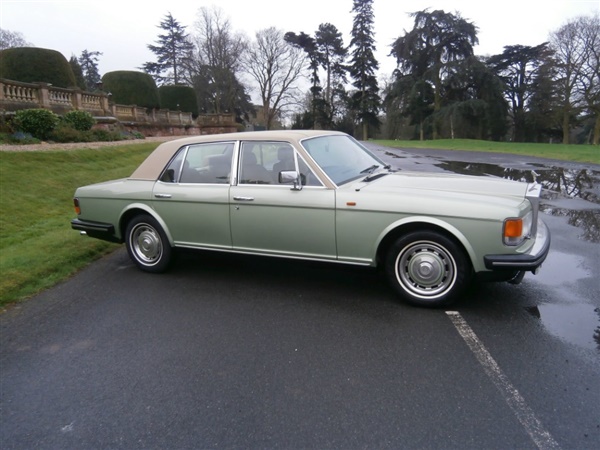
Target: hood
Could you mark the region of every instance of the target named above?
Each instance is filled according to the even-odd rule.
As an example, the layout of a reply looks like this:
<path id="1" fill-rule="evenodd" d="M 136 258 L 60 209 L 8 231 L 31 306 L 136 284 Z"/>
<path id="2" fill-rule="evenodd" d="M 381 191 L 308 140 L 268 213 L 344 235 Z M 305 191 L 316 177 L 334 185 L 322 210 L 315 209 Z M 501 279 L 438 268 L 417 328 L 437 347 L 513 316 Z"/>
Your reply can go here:
<path id="1" fill-rule="evenodd" d="M 401 171 L 392 173 L 369 181 L 361 181 L 353 184 L 353 189 L 368 192 L 376 191 L 393 193 L 400 191 L 412 190 L 428 191 L 480 195 L 488 197 L 513 197 L 524 199 L 526 192 L 527 184 L 510 180 L 489 177 L 441 173 L 429 173 Z"/>

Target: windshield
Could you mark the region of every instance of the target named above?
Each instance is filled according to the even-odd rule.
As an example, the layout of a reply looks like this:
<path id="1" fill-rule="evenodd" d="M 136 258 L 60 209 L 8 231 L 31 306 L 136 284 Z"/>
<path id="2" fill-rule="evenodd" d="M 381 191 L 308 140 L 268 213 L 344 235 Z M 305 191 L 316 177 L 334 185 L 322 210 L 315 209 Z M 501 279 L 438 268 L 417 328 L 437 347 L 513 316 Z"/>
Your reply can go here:
<path id="1" fill-rule="evenodd" d="M 377 170 L 384 168 L 385 164 L 357 141 L 351 137 L 346 135 L 332 135 L 313 138 L 302 141 L 302 144 L 310 155 L 336 185 L 340 185 L 372 173 Z"/>

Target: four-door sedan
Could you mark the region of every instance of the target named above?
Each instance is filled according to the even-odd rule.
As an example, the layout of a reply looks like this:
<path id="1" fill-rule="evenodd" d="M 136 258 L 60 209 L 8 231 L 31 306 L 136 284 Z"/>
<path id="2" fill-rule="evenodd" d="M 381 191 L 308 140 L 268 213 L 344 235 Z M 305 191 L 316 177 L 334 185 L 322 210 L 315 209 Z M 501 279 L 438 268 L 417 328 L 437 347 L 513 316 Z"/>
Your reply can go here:
<path id="1" fill-rule="evenodd" d="M 161 272 L 167 269 L 177 248 L 189 248 L 383 267 L 387 278 L 400 297 L 413 304 L 431 306 L 447 305 L 457 298 L 474 275 L 487 280 L 519 282 L 527 270 L 535 273 L 546 257 L 550 244 L 549 230 L 538 217 L 540 186 L 494 178 L 395 171 L 350 136 L 338 131 L 297 131 L 251 132 L 189 137 L 161 144 L 128 178 L 81 187 L 75 191 L 74 205 L 78 218 L 71 221 L 72 227 L 94 238 L 125 243 L 130 257 L 140 269 L 149 272 Z"/>

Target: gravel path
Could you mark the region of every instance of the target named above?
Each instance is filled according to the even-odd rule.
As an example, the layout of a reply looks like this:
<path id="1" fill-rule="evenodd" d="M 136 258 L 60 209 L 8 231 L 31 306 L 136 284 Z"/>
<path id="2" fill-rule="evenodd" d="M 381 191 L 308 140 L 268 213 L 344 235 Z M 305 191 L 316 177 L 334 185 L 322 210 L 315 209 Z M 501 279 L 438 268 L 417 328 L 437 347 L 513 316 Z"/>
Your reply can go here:
<path id="1" fill-rule="evenodd" d="M 153 142 L 162 142 L 176 139 L 185 136 L 162 136 L 158 137 L 147 137 L 142 140 L 121 141 L 101 142 L 73 143 L 44 143 L 28 145 L 0 145 L 0 151 L 38 151 L 61 150 L 73 150 L 87 148 L 97 148 L 131 144 Z"/>

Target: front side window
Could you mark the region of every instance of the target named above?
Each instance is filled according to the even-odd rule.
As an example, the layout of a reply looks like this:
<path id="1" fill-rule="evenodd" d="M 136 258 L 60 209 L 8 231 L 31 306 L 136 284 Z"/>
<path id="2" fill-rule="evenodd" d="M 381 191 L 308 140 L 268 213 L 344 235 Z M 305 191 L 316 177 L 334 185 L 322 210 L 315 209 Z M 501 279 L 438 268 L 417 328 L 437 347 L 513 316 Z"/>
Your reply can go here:
<path id="1" fill-rule="evenodd" d="M 241 147 L 240 160 L 240 184 L 266 184 L 277 185 L 282 184 L 280 181 L 280 173 L 286 171 L 296 171 L 300 173 L 301 180 L 303 185 L 317 186 L 321 186 L 321 184 L 308 166 L 290 144 L 278 142 L 244 142 Z"/>
<path id="2" fill-rule="evenodd" d="M 264 142 L 244 142 L 241 147 L 239 171 L 239 184 L 272 184 L 275 182 L 273 176 L 272 167 L 275 162 L 274 157 L 276 150 L 274 143 Z"/>

